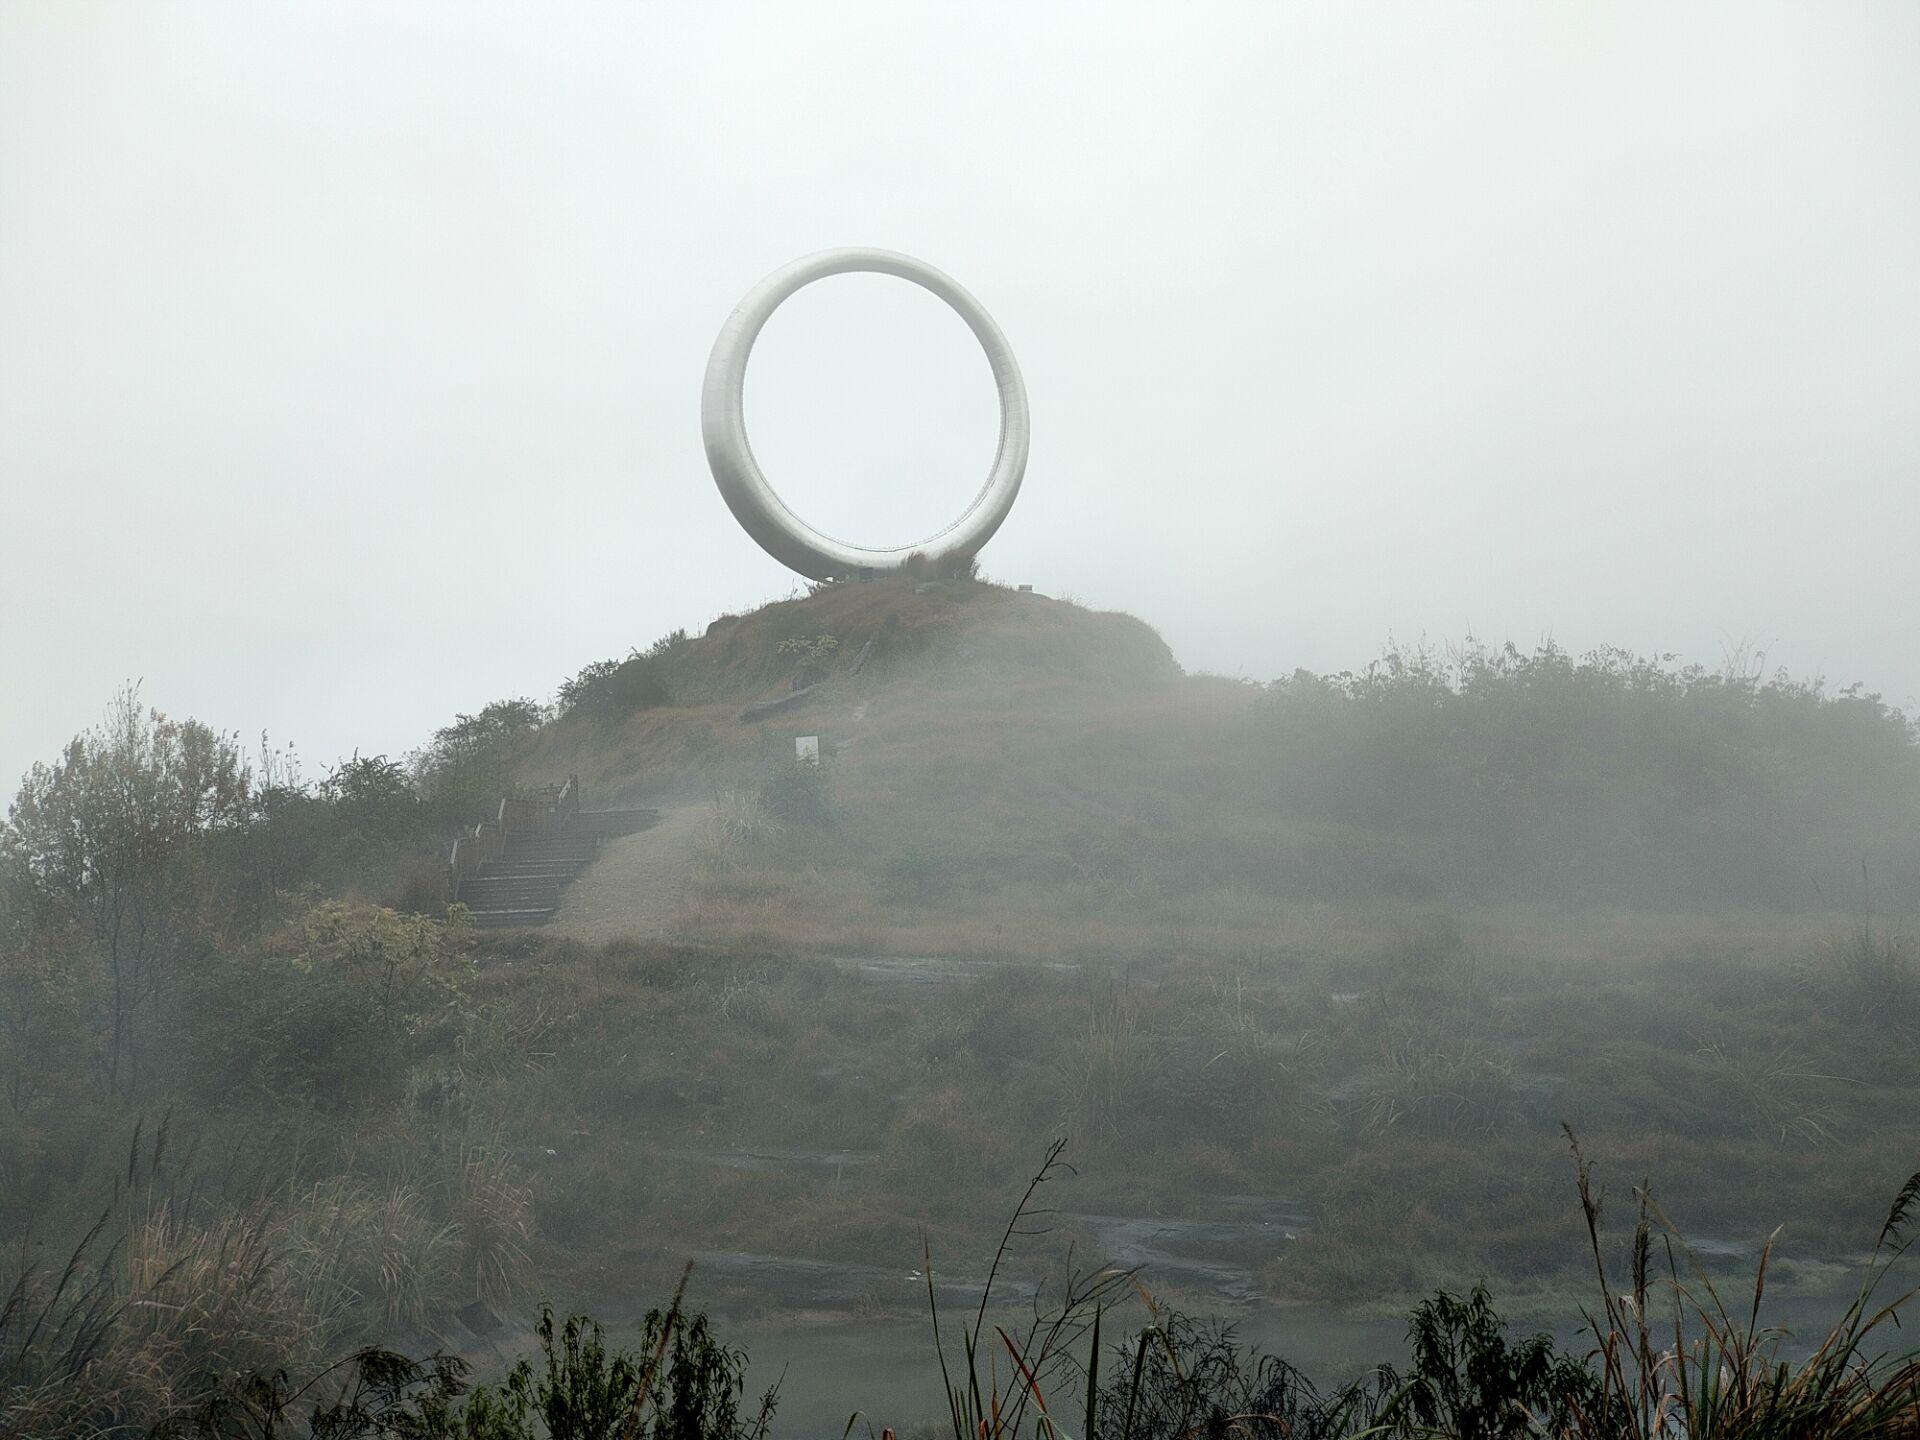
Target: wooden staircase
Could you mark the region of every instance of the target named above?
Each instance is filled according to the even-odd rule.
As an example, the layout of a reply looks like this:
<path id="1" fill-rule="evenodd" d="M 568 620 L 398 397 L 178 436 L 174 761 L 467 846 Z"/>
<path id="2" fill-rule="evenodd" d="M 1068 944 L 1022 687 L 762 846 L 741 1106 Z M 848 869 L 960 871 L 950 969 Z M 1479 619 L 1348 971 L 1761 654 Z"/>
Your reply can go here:
<path id="1" fill-rule="evenodd" d="M 488 929 L 543 925 L 557 911 L 564 888 L 595 859 L 606 840 L 646 829 L 659 818 L 653 809 L 579 810 L 577 777 L 562 786 L 503 799 L 497 817 L 456 841 L 449 862 L 449 902 L 465 906 L 471 923 Z"/>

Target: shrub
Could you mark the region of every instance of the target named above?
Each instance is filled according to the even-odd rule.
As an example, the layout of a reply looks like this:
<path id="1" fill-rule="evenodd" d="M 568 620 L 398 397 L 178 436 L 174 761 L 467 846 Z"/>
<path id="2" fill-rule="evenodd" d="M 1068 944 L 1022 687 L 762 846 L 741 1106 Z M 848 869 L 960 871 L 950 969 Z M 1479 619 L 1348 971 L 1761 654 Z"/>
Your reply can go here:
<path id="1" fill-rule="evenodd" d="M 798 635 L 780 639 L 776 647 L 777 654 L 792 661 L 795 666 L 793 682 L 796 689 L 817 683 L 826 678 L 827 669 L 838 647 L 839 641 L 832 634 L 820 633 L 811 636 Z"/>
<path id="2" fill-rule="evenodd" d="M 765 1440 L 776 1397 L 768 1390 L 750 1426 L 740 1416 L 745 1354 L 716 1340 L 703 1314 L 683 1310 L 678 1293 L 669 1309 L 648 1312 L 636 1351 L 610 1350 L 599 1324 L 575 1314 L 557 1326 L 549 1306 L 538 1321 L 539 1363 L 525 1357 L 497 1384 L 480 1386 L 456 1409 L 469 1367 L 444 1355 L 421 1361 L 380 1349 L 362 1350 L 297 1387 L 281 1372 L 253 1370 L 235 1376 L 160 1433 L 175 1440 L 291 1440 L 303 1435 L 315 1440 L 712 1440 Z"/>
<path id="3" fill-rule="evenodd" d="M 1168 1311 L 1115 1353 L 1109 1383 L 1099 1391 L 1094 1413 L 1099 1434 L 1146 1440 L 1340 1440 L 1377 1421 L 1393 1379 L 1390 1371 L 1359 1380 L 1323 1396 L 1303 1374 L 1282 1359 L 1240 1348 L 1232 1326 Z"/>
<path id="4" fill-rule="evenodd" d="M 526 697 L 495 701 L 473 715 L 459 714 L 451 725 L 436 730 L 429 744 L 409 757 L 412 776 L 443 825 L 464 824 L 494 808 L 507 791 L 514 766 L 550 714 L 544 706 Z"/>
<path id="5" fill-rule="evenodd" d="M 1617 1402 L 1606 1395 L 1600 1378 L 1571 1356 L 1557 1355 L 1550 1338 L 1539 1334 L 1511 1346 L 1485 1288 L 1477 1285 L 1464 1299 L 1443 1290 L 1419 1303 L 1409 1320 L 1412 1361 L 1403 1402 L 1419 1424 L 1447 1436 L 1472 1436 L 1479 1440 L 1522 1440 L 1539 1434 L 1564 1435 L 1573 1432 L 1576 1422 L 1604 1433 L 1615 1433 L 1621 1418 L 1609 1412 Z"/>
<path id="6" fill-rule="evenodd" d="M 472 1295 L 497 1310 L 504 1309 L 531 1278 L 532 1265 L 529 1249 L 533 1236 L 534 1201 L 531 1186 L 511 1159 L 496 1148 L 470 1147 L 461 1155 L 453 1189 L 452 1212 L 460 1248 L 459 1274 Z"/>
<path id="7" fill-rule="evenodd" d="M 650 656 L 634 655 L 623 661 L 607 660 L 591 663 L 559 688 L 558 703 L 561 714 L 583 716 L 601 720 L 617 720 L 638 711 L 671 704 L 672 693 L 663 663 Z"/>
<path id="8" fill-rule="evenodd" d="M 287 1265 L 307 1278 L 305 1287 L 337 1325 L 347 1326 L 376 1317 L 383 1331 L 398 1325 L 420 1327 L 428 1320 L 430 1306 L 451 1292 L 460 1254 L 460 1227 L 433 1214 L 422 1192 L 402 1181 L 378 1185 L 337 1174 L 296 1194 L 281 1241 Z"/>
<path id="9" fill-rule="evenodd" d="M 1912 817 L 1920 803 L 1920 746 L 1913 721 L 1874 695 L 1730 670 L 1720 673 L 1610 648 L 1575 657 L 1549 643 L 1529 653 L 1470 642 L 1452 655 L 1396 647 L 1363 671 L 1324 676 L 1301 672 L 1266 689 L 1258 769 L 1271 802 L 1310 820 L 1443 843 L 1428 879 L 1463 891 L 1653 903 L 1828 903 L 1856 878 L 1861 860 L 1910 884 L 1919 854 Z"/>
<path id="10" fill-rule="evenodd" d="M 780 824 L 817 829 L 833 824 L 832 780 L 830 763 L 823 757 L 819 762 L 802 762 L 791 759 L 774 759 L 763 766 L 755 794 L 763 811 Z"/>
<path id="11" fill-rule="evenodd" d="M 184 1020 L 191 1061 L 184 1078 L 210 1102 L 228 1101 L 237 1092 L 306 1099 L 334 1109 L 395 1101 L 404 1096 L 409 1068 L 448 1039 L 461 1020 L 458 979 L 462 964 L 449 949 L 447 929 L 431 920 L 375 907 L 326 902 L 312 908 L 290 930 L 248 953 L 209 960 Z"/>

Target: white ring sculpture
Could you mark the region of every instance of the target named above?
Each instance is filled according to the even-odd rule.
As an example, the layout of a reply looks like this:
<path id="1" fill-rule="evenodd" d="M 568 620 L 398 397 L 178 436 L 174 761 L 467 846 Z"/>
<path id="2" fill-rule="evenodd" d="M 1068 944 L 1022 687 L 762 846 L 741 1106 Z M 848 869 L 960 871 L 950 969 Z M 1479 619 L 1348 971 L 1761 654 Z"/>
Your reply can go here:
<path id="1" fill-rule="evenodd" d="M 839 248 L 800 258 L 765 278 L 738 305 L 717 337 L 705 374 L 701 410 L 703 437 L 710 468 L 723 498 L 742 527 L 767 553 L 802 574 L 817 580 L 901 568 L 913 554 L 923 554 L 933 566 L 977 552 L 1006 519 L 1024 478 L 1030 435 L 1028 404 L 1019 369 L 1004 335 L 976 299 L 944 273 L 905 254 L 872 248 Z M 752 346 L 774 309 L 803 286 L 825 277 L 846 272 L 877 272 L 913 281 L 946 302 L 968 325 L 985 350 L 998 392 L 1001 422 L 997 453 L 986 482 L 959 518 L 918 544 L 890 548 L 864 547 L 828 537 L 797 516 L 768 484 L 752 452 L 745 427 L 743 397 L 745 372 Z"/>

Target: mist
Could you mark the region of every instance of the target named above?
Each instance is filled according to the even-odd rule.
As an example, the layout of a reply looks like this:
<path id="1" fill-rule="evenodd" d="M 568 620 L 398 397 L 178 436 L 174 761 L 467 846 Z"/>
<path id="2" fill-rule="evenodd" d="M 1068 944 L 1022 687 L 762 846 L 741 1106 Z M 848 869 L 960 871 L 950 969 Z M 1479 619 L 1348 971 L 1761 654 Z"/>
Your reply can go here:
<path id="1" fill-rule="evenodd" d="M 508 692 L 545 696 L 580 663 L 791 587 L 737 532 L 706 478 L 695 421 L 698 375 L 721 319 L 755 279 L 799 253 L 850 242 L 921 254 L 980 295 L 1014 343 L 1035 401 L 1033 483 L 985 561 L 990 574 L 1150 616 L 1187 667 L 1261 679 L 1365 663 L 1392 637 L 1668 650 L 1710 665 L 1745 644 L 1794 672 L 1912 699 L 1920 678 L 1897 547 L 1913 531 L 1920 207 L 1913 183 L 1915 17 L 1902 5 L 1598 10 L 1254 7 L 976 9 L 922 18 L 881 6 L 574 9 L 566 18 L 411 7 L 371 33 L 353 18 L 211 5 L 180 16 L 13 4 L 0 22 L 0 531 L 19 536 L 5 591 L 8 688 L 0 715 L 0 770 L 15 775 L 95 718 L 120 682 L 141 676 L 162 708 L 293 741 L 316 762 L 403 749 L 448 715 Z M 823 523 L 877 542 L 896 531 L 893 496 L 941 516 L 986 470 L 993 398 L 959 324 L 896 282 L 852 278 L 796 299 L 755 357 L 748 411 L 776 484 Z M 507 566 L 521 579 L 511 596 L 480 579 Z"/>
<path id="2" fill-rule="evenodd" d="M 1920 1356 L 1909 1342 L 1920 1160 L 1920 635 L 1909 594 L 1920 468 L 1920 14 L 1902 4 L 1633 6 L 679 6 L 118 9 L 0 4 L 0 1153 L 0 1435 L 400 1440 L 846 1440 L 849 1413 L 885 1440 L 1548 1435 L 1563 1440 L 1907 1434 L 1920 1407 Z M 1006 433 L 982 343 L 934 292 L 876 272 L 833 275 L 782 302 L 757 338 L 741 396 L 754 458 L 792 512 L 845 543 L 910 550 L 899 564 L 789 571 L 735 522 L 702 439 L 703 371 L 733 307 L 797 256 L 848 245 L 899 250 L 947 273 L 994 317 L 1021 369 L 1033 438 L 1016 504 L 995 534 L 952 539 Z"/>

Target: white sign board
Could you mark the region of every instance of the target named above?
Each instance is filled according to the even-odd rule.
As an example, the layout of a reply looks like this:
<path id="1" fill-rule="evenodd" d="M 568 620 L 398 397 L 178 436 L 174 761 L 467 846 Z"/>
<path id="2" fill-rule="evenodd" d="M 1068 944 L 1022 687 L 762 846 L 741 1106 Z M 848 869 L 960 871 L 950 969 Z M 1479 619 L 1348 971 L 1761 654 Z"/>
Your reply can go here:
<path id="1" fill-rule="evenodd" d="M 797 761 L 804 763 L 818 764 L 820 757 L 820 744 L 818 736 L 799 736 L 795 741 Z"/>

